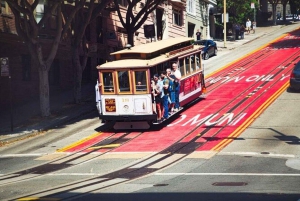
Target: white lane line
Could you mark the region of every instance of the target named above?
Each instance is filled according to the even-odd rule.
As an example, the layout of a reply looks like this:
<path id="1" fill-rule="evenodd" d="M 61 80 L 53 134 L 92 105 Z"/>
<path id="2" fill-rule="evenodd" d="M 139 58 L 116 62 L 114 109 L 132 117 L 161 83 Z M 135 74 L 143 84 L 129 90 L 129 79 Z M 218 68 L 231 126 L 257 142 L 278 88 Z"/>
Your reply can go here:
<path id="1" fill-rule="evenodd" d="M 45 175 L 50 176 L 99 176 L 104 174 L 96 173 L 50 173 Z"/>
<path id="2" fill-rule="evenodd" d="M 300 177 L 300 174 L 288 174 L 270 173 L 154 173 L 154 175 L 161 176 L 283 176 L 296 177 Z"/>
<path id="3" fill-rule="evenodd" d="M 0 155 L 0 158 L 4 158 L 15 157 L 33 157 L 47 155 L 46 153 L 34 153 L 32 154 L 6 154 Z"/>
<path id="4" fill-rule="evenodd" d="M 276 154 L 272 153 L 264 154 L 260 152 L 219 152 L 218 155 L 234 155 L 251 156 L 257 156 L 272 157 L 289 158 L 295 158 L 296 156 L 297 155 L 287 154 Z"/>

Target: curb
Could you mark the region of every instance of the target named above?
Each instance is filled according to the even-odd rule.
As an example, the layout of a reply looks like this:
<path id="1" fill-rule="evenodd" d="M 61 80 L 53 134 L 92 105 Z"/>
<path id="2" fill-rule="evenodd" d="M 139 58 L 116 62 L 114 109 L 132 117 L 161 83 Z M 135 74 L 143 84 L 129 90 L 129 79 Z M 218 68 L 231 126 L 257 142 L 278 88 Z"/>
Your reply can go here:
<path id="1" fill-rule="evenodd" d="M 68 123 L 72 121 L 96 111 L 91 105 L 87 105 L 82 108 L 81 111 L 71 112 L 69 111 L 72 111 L 73 107 L 69 110 L 65 112 L 67 114 L 65 115 L 59 115 L 56 117 L 52 119 L 47 119 L 39 123 L 39 125 L 35 126 L 35 124 L 30 126 L 25 131 L 25 129 L 21 131 L 15 131 L 14 133 L 10 133 L 6 132 L 0 134 L 0 147 L 17 141 L 36 136 L 44 133 L 50 130 Z"/>

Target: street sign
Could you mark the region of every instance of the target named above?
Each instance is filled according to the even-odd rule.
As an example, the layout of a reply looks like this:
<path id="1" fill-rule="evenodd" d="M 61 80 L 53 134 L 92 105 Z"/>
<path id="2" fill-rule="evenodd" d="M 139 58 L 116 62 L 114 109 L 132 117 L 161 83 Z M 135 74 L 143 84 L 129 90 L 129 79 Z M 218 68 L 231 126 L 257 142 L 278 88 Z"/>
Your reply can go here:
<path id="1" fill-rule="evenodd" d="M 9 71 L 9 62 L 8 57 L 2 57 L 1 59 L 0 57 L 1 76 L 10 76 Z"/>
<path id="2" fill-rule="evenodd" d="M 226 22 L 229 22 L 229 15 L 230 14 L 226 13 Z M 224 14 L 222 14 L 222 23 L 224 23 Z"/>
<path id="3" fill-rule="evenodd" d="M 255 8 L 255 4 L 253 3 L 251 3 L 251 8 Z"/>

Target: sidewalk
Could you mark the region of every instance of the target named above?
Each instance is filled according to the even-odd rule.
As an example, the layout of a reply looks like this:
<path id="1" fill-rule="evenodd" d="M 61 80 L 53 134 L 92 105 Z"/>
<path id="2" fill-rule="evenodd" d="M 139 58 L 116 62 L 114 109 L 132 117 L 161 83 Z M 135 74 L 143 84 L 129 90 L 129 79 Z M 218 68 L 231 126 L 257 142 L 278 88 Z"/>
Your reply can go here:
<path id="1" fill-rule="evenodd" d="M 226 38 L 228 39 L 224 42 L 224 40 L 217 40 L 216 42 L 218 47 L 218 51 L 222 51 L 231 50 L 235 49 L 235 48 L 245 44 L 256 39 L 261 37 L 267 34 L 274 32 L 282 27 L 282 25 L 275 25 L 277 26 L 258 27 L 256 29 L 254 34 L 251 30 L 250 34 L 245 33 L 244 35 L 244 39 L 234 40 L 232 36 Z"/>
<path id="2" fill-rule="evenodd" d="M 39 99 L 23 105 L 15 105 L 13 108 L 13 131 L 11 131 L 11 115 L 10 108 L 5 111 L 1 111 L 0 116 L 0 145 L 28 137 L 31 135 L 35 135 L 39 132 L 43 132 L 56 127 L 62 126 L 75 119 L 89 113 L 95 111 L 95 99 L 94 84 L 84 84 L 82 87 L 82 104 L 73 104 L 73 90 L 63 91 L 58 91 L 50 92 L 50 98 L 51 116 L 43 119 L 40 115 L 40 110 Z"/>
<path id="3" fill-rule="evenodd" d="M 23 105 L 15 105 L 13 109 L 13 132 L 11 129 L 10 110 L 0 112 L 0 145 L 24 138 L 28 137 L 28 136 L 37 134 L 39 132 L 43 132 L 55 127 L 62 126 L 75 119 L 89 113 L 96 111 L 95 100 L 94 83 L 90 84 L 86 84 L 82 86 L 82 92 L 83 102 L 79 105 L 72 104 L 73 100 L 73 91 L 71 90 L 63 92 L 59 91 L 51 93 L 50 96 L 51 111 L 52 115 L 49 117 L 44 119 L 39 116 L 40 107 L 39 104 L 39 100 L 34 101 Z M 232 41 L 228 40 L 224 46 L 224 41 L 216 41 L 217 43 L 219 52 L 217 57 L 222 57 L 220 56 L 240 46 L 248 43 L 262 36 L 273 32 L 279 29 L 283 25 L 276 25 L 278 26 L 257 27 L 255 34 L 245 34 L 245 39 Z"/>

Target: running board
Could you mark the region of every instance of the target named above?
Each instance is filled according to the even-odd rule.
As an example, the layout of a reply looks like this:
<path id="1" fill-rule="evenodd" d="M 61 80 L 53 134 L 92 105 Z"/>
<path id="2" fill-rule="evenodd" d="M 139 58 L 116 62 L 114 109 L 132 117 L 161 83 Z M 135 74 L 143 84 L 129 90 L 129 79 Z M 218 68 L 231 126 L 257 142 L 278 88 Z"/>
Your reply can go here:
<path id="1" fill-rule="evenodd" d="M 126 129 L 124 130 L 131 129 L 149 129 L 150 127 L 150 125 L 145 121 L 135 121 L 133 122 L 115 122 L 114 126 L 112 127 L 116 130 L 121 130 Z"/>
<path id="2" fill-rule="evenodd" d="M 160 123 L 158 122 L 153 122 L 154 125 L 157 125 L 162 123 L 171 117 L 175 115 L 184 109 L 184 107 L 180 107 L 177 112 L 169 113 L 169 118 L 165 119 L 163 119 Z"/>

